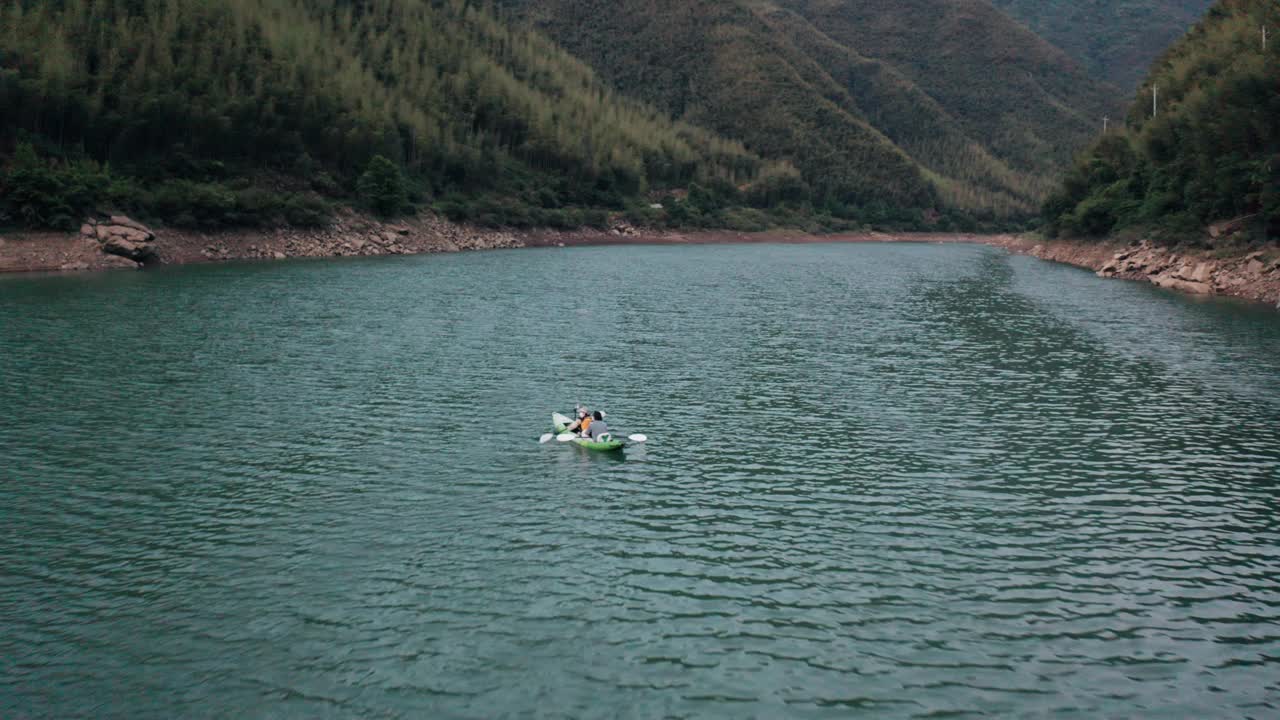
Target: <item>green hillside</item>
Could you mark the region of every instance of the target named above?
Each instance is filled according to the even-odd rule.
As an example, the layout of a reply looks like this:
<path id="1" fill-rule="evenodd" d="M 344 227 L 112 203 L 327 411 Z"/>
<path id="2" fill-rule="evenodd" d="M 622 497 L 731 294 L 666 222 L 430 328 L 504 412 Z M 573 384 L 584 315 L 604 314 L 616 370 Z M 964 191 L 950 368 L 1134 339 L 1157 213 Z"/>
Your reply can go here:
<path id="1" fill-rule="evenodd" d="M 495 222 L 573 224 L 592 218 L 587 209 L 641 207 L 647 194 L 697 183 L 732 194 L 765 176 L 756 199 L 766 204 L 795 174 L 783 164 L 765 162 L 735 141 L 727 141 L 612 92 L 589 68 L 537 34 L 513 28 L 466 0 L 10 0 L 0 12 L 0 166 L 0 222 L 64 226 L 92 207 L 119 207 L 164 220 L 199 225 L 321 221 L 332 203 L 358 199 L 391 214 L 430 201 L 451 214 Z"/>
<path id="2" fill-rule="evenodd" d="M 1129 129 L 1100 138 L 1078 160 L 1043 210 L 1049 233 L 1100 235 L 1132 225 L 1165 229 L 1163 236 L 1174 240 L 1212 221 L 1251 215 L 1259 232 L 1280 238 L 1280 42 L 1271 41 L 1264 53 L 1260 28 L 1280 29 L 1280 4 L 1272 0 L 1218 0 L 1199 24 L 1157 61 L 1129 111 Z M 1152 86 L 1158 86 L 1159 107 L 1152 118 Z"/>
<path id="3" fill-rule="evenodd" d="M 1083 64 L 1091 74 L 1128 90 L 1137 86 L 1149 68 L 1151 62 L 1202 17 L 1213 0 L 990 0 L 996 5 Z"/>
<path id="4" fill-rule="evenodd" d="M 1051 179 L 1087 140 L 1110 108 L 1111 91 L 1084 75 L 1075 62 L 982 0 L 508 0 L 530 22 L 589 63 L 619 90 L 663 109 L 688 122 L 736 139 L 765 157 L 791 161 L 799 167 L 818 201 L 836 209 L 874 205 L 927 208 L 934 204 L 1003 216 L 1030 211 L 1047 194 Z"/>

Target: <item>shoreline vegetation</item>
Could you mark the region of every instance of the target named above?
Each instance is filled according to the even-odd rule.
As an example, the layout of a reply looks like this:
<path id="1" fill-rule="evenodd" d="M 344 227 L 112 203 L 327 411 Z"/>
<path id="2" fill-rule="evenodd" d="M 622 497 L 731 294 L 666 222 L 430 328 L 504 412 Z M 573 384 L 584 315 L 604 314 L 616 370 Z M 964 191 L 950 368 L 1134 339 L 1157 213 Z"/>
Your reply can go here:
<path id="1" fill-rule="evenodd" d="M 891 242 L 987 244 L 1013 252 L 1088 269 L 1101 276 L 1143 281 L 1190 294 L 1231 296 L 1280 308 L 1280 245 L 1244 246 L 1234 252 L 1167 247 L 1134 235 L 1104 239 L 1048 238 L 1034 234 L 983 234 L 944 232 L 887 232 L 869 231 L 817 234 L 793 228 L 751 232 L 701 229 L 685 231 L 639 228 L 619 218 L 603 228 L 557 229 L 500 229 L 457 223 L 428 212 L 389 223 L 361 213 L 345 212 L 325 227 L 201 232 L 182 229 L 153 230 L 122 215 L 90 219 L 76 232 L 28 232 L 0 234 L 0 273 L 78 272 L 153 266 L 300 258 L 367 257 L 499 249 L 647 244 L 672 245 L 750 243 L 848 243 Z"/>

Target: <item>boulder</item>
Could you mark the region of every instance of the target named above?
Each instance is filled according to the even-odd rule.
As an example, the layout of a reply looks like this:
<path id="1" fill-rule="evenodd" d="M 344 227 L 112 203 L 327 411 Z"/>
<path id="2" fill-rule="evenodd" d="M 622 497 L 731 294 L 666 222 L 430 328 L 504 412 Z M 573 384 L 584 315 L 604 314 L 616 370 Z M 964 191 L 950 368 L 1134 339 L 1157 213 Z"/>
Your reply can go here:
<path id="1" fill-rule="evenodd" d="M 113 255 L 108 255 L 103 258 L 103 265 L 108 268 L 129 269 L 137 270 L 140 266 L 139 263 L 124 257 Z"/>
<path id="2" fill-rule="evenodd" d="M 80 231 L 80 235 L 87 237 L 92 238 L 96 237 L 96 231 L 94 226 L 90 224 L 86 223 L 81 226 Z"/>
<path id="3" fill-rule="evenodd" d="M 139 243 L 123 237 L 111 236 L 102 244 L 102 250 L 109 255 L 119 256 L 138 263 L 147 264 L 158 261 L 158 256 L 154 247 L 148 243 L 143 242 Z"/>
<path id="4" fill-rule="evenodd" d="M 104 252 L 114 255 L 118 255 L 124 257 L 132 257 L 140 252 L 138 245 L 131 241 L 125 238 L 117 236 L 110 236 L 104 243 L 102 248 Z"/>
<path id="5" fill-rule="evenodd" d="M 1202 262 L 1196 265 L 1189 278 L 1191 280 L 1195 282 L 1207 282 L 1211 276 L 1214 269 L 1213 263 L 1208 262 Z"/>
<path id="6" fill-rule="evenodd" d="M 126 216 L 120 215 L 111 215 L 109 224 L 115 226 L 129 228 L 151 235 L 150 229 Z"/>
<path id="7" fill-rule="evenodd" d="M 154 239 L 154 234 L 149 230 L 130 220 L 128 225 L 99 223 L 92 228 L 92 236 L 104 243 L 112 239 L 122 239 L 135 244 L 146 243 Z"/>
<path id="8" fill-rule="evenodd" d="M 1212 294 L 1212 287 L 1206 283 L 1190 281 L 1177 278 L 1169 274 L 1156 276 L 1151 278 L 1151 282 L 1160 287 L 1172 289 L 1193 294 L 1201 294 L 1203 295 Z"/>
<path id="9" fill-rule="evenodd" d="M 136 244 L 145 243 L 151 240 L 154 236 L 148 231 L 142 231 L 132 228 L 120 226 L 111 228 L 115 237 L 122 237 Z"/>
<path id="10" fill-rule="evenodd" d="M 276 250 L 273 254 L 273 259 L 278 260 L 285 260 L 287 256 L 282 252 Z"/>

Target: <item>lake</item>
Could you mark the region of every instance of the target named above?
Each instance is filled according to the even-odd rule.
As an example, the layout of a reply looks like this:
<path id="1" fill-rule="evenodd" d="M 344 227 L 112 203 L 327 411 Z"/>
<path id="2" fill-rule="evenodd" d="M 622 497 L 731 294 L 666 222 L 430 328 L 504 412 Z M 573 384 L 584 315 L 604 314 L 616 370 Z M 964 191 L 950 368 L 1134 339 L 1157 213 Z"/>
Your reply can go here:
<path id="1" fill-rule="evenodd" d="M 825 244 L 544 249 L 409 257 L 182 267 L 140 273 L 0 278 L 0 717 L 480 718 L 1017 717 L 1276 717 L 1280 704 L 1280 313 L 1235 302 L 1198 300 L 974 245 Z M 577 401 L 606 410 L 611 428 L 650 437 L 616 457 L 537 438 Z"/>

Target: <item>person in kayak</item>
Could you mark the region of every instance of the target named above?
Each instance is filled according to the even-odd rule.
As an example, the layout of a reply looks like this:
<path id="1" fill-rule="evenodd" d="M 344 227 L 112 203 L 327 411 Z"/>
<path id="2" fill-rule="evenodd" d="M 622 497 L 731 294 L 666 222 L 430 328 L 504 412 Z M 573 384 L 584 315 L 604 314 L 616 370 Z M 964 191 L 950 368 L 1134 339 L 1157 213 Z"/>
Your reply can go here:
<path id="1" fill-rule="evenodd" d="M 604 415 L 601 411 L 596 411 L 591 417 L 591 421 L 588 427 L 589 437 L 593 440 L 598 440 L 602 435 L 611 434 L 606 423 L 603 421 Z"/>
<path id="2" fill-rule="evenodd" d="M 593 421 L 593 418 L 589 409 L 584 406 L 577 406 L 577 420 L 565 429 L 568 432 L 577 432 L 583 437 L 589 437 L 589 428 Z"/>

